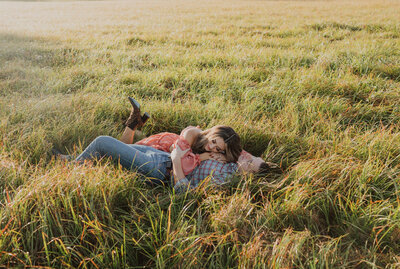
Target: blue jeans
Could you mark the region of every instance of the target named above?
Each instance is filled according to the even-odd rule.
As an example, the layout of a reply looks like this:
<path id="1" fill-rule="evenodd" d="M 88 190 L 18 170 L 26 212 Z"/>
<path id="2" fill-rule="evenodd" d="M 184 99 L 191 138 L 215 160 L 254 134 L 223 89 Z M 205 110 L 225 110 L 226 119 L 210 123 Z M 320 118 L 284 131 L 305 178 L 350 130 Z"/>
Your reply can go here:
<path id="1" fill-rule="evenodd" d="M 81 162 L 88 160 L 99 159 L 103 157 L 111 157 L 114 161 L 118 161 L 124 168 L 137 171 L 149 178 L 152 182 L 157 184 L 164 183 L 169 183 L 169 175 L 167 175 L 167 164 L 170 160 L 170 154 L 153 148 L 148 146 L 130 144 L 126 144 L 112 137 L 106 136 L 100 136 L 91 142 L 91 143 L 76 159 L 76 161 Z"/>

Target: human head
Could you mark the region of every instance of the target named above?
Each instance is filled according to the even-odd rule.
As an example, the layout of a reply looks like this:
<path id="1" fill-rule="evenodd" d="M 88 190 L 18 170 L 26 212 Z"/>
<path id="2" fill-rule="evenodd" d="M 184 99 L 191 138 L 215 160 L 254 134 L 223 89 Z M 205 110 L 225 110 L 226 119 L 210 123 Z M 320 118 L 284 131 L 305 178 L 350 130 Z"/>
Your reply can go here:
<path id="1" fill-rule="evenodd" d="M 222 125 L 217 125 L 200 133 L 193 145 L 192 148 L 195 153 L 201 153 L 207 151 L 218 152 L 223 153 L 226 157 L 227 162 L 236 162 L 238 159 L 242 149 L 240 142 L 240 137 L 231 127 Z"/>
<path id="2" fill-rule="evenodd" d="M 243 150 L 240 155 L 237 164 L 238 162 L 238 167 L 240 172 L 244 174 L 246 173 L 250 173 L 263 174 L 268 172 L 271 168 L 262 158 L 258 157 L 256 157 L 247 152 Z"/>

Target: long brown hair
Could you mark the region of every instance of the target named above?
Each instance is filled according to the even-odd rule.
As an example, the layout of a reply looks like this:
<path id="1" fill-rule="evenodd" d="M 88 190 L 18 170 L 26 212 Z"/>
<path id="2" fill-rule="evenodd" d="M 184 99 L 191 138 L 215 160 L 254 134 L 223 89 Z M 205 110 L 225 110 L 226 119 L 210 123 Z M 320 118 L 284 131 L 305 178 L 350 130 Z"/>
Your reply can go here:
<path id="1" fill-rule="evenodd" d="M 242 149 L 240 142 L 240 137 L 231 127 L 222 125 L 217 125 L 207 130 L 203 131 L 198 135 L 193 144 L 192 147 L 193 152 L 199 154 L 205 152 L 205 147 L 209 140 L 213 137 L 219 137 L 223 139 L 226 145 L 225 155 L 228 162 L 237 162 Z"/>

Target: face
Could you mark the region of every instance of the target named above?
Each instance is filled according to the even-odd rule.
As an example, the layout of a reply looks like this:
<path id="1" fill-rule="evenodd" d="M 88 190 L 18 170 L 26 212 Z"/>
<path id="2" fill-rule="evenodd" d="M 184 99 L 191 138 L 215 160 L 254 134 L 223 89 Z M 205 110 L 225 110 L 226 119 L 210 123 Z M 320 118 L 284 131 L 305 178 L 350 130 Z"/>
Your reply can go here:
<path id="1" fill-rule="evenodd" d="M 246 152 L 241 154 L 238 161 L 239 171 L 243 173 L 254 173 L 258 171 L 260 166 L 264 161 L 262 158 L 258 157 L 256 157 Z"/>
<path id="2" fill-rule="evenodd" d="M 208 138 L 208 142 L 205 146 L 205 150 L 211 152 L 221 153 L 225 153 L 226 145 L 223 139 L 220 137 L 213 136 L 213 137 Z"/>

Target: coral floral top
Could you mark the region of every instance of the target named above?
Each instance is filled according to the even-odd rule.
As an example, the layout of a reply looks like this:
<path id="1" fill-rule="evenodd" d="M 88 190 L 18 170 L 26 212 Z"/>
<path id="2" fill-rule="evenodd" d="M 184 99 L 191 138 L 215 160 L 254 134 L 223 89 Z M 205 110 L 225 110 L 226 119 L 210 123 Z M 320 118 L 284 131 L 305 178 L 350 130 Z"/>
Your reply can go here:
<path id="1" fill-rule="evenodd" d="M 165 132 L 150 136 L 135 143 L 141 145 L 150 146 L 154 148 L 166 152 L 170 152 L 171 145 L 178 145 L 183 150 L 190 149 L 190 150 L 185 153 L 181 160 L 183 172 L 185 176 L 191 173 L 200 163 L 200 159 L 198 154 L 194 154 L 191 149 L 190 144 L 183 138 L 182 134 L 186 129 L 179 135 L 174 133 Z"/>

